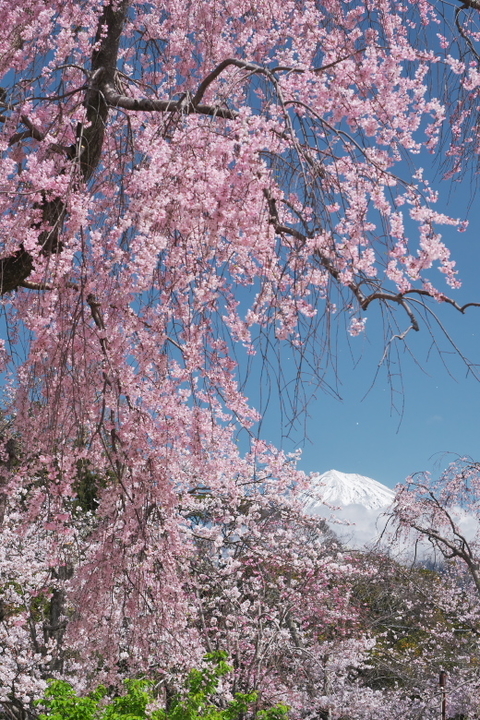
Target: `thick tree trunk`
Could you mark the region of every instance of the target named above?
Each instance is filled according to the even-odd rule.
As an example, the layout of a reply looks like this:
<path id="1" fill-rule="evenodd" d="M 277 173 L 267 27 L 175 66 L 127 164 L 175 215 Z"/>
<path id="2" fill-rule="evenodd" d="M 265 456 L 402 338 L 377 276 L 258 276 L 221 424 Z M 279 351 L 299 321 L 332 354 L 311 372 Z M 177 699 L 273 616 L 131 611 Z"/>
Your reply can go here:
<path id="1" fill-rule="evenodd" d="M 115 84 L 115 76 L 120 40 L 128 8 L 128 0 L 123 0 L 115 11 L 111 5 L 106 5 L 98 22 L 96 42 L 104 38 L 99 47 L 91 54 L 90 85 L 86 93 L 84 104 L 87 112 L 87 127 L 78 126 L 77 131 L 77 141 L 75 147 L 65 148 L 65 153 L 72 163 L 77 163 L 82 178 L 86 182 L 91 178 L 101 159 L 105 130 L 109 109 L 106 99 L 106 87 L 112 88 Z M 60 197 L 49 201 L 45 197 L 39 207 L 42 211 L 41 224 L 49 227 L 41 232 L 38 240 L 44 254 L 49 255 L 62 251 L 62 246 L 59 238 L 67 212 L 66 204 Z M 0 296 L 15 290 L 25 282 L 34 269 L 34 261 L 32 255 L 21 246 L 14 255 L 0 259 Z M 37 131 L 32 131 L 32 137 L 41 141 L 44 137 Z M 22 122 L 29 124 L 27 119 L 23 118 Z"/>

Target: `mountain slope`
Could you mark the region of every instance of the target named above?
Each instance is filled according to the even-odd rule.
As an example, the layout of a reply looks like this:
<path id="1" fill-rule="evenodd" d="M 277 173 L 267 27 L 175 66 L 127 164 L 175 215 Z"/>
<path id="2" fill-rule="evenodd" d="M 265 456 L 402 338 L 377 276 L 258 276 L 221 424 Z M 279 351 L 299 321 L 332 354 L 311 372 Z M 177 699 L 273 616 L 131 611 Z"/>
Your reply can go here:
<path id="1" fill-rule="evenodd" d="M 390 488 L 370 478 L 357 474 L 340 472 L 333 469 L 319 475 L 313 476 L 311 485 L 307 495 L 308 499 L 306 504 L 309 512 L 315 512 L 316 505 L 326 503 L 337 506 L 360 505 L 367 509 L 386 509 L 393 501 L 395 494 Z"/>
<path id="2" fill-rule="evenodd" d="M 313 475 L 309 489 L 305 494 L 305 513 L 324 517 L 333 531 L 346 545 L 358 548 L 368 546 L 377 541 L 385 528 L 387 519 L 385 515 L 394 500 L 395 494 L 390 488 L 370 478 L 361 475 L 331 470 L 320 475 Z"/>

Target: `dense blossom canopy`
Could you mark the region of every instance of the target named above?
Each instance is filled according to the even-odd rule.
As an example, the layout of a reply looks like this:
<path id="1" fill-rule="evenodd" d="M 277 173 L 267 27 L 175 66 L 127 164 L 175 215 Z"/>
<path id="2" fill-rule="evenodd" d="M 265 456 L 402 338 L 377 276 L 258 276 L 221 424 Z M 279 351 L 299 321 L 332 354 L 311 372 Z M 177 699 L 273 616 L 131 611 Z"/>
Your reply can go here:
<path id="1" fill-rule="evenodd" d="M 303 518 L 299 506 L 304 480 L 291 460 L 258 440 L 242 455 L 235 439 L 239 427 L 249 432 L 260 416 L 242 392 L 237 361 L 286 342 L 305 358 L 322 348 L 332 314 L 345 310 L 352 336 L 363 331 L 370 303 L 380 302 L 398 317 L 402 333 L 421 328 L 417 308 L 428 301 L 446 302 L 463 311 L 449 294 L 459 285 L 454 263 L 440 233 L 441 226 L 465 227 L 436 209 L 437 198 L 415 160 L 443 140 L 453 175 L 459 170 L 480 84 L 473 23 L 480 7 L 473 0 L 458 8 L 456 36 L 467 50 L 465 58 L 440 30 L 442 4 L 388 0 L 181 0 L 32 0 L 22 3 L 0 0 L 0 290 L 5 321 L 0 360 L 5 376 L 1 510 L 4 536 L 2 633 L 6 644 L 0 691 L 12 709 L 38 695 L 48 674 L 68 672 L 87 685 L 95 671 L 110 680 L 136 671 L 167 677 L 196 663 L 212 643 L 232 654 L 240 686 L 262 688 L 268 701 L 288 700 L 298 712 L 316 697 L 318 713 L 354 709 L 357 717 L 383 717 L 386 696 L 348 683 L 373 646 L 367 632 L 354 633 L 356 613 L 344 588 L 355 569 L 327 544 L 323 528 Z M 442 96 L 444 79 L 454 88 L 448 105 Z M 394 696 L 391 707 L 409 708 Z"/>

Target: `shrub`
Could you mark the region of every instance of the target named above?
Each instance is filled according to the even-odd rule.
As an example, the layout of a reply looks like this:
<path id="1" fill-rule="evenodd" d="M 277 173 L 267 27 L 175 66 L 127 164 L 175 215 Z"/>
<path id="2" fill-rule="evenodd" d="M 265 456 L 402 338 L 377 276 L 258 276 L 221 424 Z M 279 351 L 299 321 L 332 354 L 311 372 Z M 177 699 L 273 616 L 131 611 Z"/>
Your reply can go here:
<path id="1" fill-rule="evenodd" d="M 126 694 L 108 699 L 108 692 L 106 686 L 100 686 L 86 696 L 80 697 L 68 682 L 61 680 L 50 680 L 45 697 L 37 703 L 47 710 L 39 716 L 39 720 L 234 720 L 238 720 L 248 714 L 260 720 L 288 720 L 288 706 L 278 705 L 257 711 L 253 710 L 258 702 L 258 693 L 236 693 L 233 699 L 221 708 L 218 703 L 219 679 L 233 670 L 226 662 L 227 653 L 217 652 L 206 655 L 207 665 L 202 669 L 192 669 L 185 682 L 184 690 L 175 696 L 167 709 L 152 709 L 156 705 L 151 681 L 144 679 L 125 680 Z"/>

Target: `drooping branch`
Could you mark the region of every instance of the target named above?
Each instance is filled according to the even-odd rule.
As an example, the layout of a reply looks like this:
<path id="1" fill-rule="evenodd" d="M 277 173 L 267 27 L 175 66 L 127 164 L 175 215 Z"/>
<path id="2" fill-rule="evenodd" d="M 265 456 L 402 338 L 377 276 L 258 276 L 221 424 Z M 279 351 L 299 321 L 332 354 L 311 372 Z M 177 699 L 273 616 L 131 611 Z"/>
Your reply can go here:
<path id="1" fill-rule="evenodd" d="M 461 7 L 457 8 L 455 12 L 455 23 L 459 33 L 468 46 L 477 61 L 480 61 L 480 56 L 477 51 L 472 41 L 462 24 L 460 19 L 460 15 L 461 11 L 467 9 L 467 5 L 465 2 Z"/>
<path id="2" fill-rule="evenodd" d="M 70 158 L 74 162 L 78 162 L 81 174 L 86 182 L 92 176 L 100 161 L 109 106 L 105 99 L 101 84 L 112 83 L 116 67 L 120 40 L 128 8 L 128 0 L 123 0 L 115 10 L 112 4 L 105 6 L 98 22 L 96 38 L 96 45 L 91 58 L 91 80 L 84 102 L 87 113 L 87 127 L 79 127 L 77 134 L 77 145 Z M 41 221 L 37 226 L 46 225 L 47 229 L 39 234 L 39 243 L 42 247 L 42 252 L 47 255 L 61 250 L 58 240 L 66 215 L 67 209 L 65 202 L 60 198 L 49 199 L 45 194 L 39 206 L 42 211 Z M 15 254 L 0 260 L 0 294 L 5 294 L 24 284 L 34 268 L 33 256 L 21 246 Z M 30 137 L 40 142 L 44 140 L 44 135 L 24 114 L 20 120 L 27 127 L 26 131 L 14 134 L 10 139 L 10 144 L 14 144 L 24 138 Z"/>
<path id="3" fill-rule="evenodd" d="M 433 298 L 432 293 L 427 290 L 413 288 L 403 293 L 395 293 L 384 290 L 376 290 L 367 296 L 360 287 L 365 282 L 363 278 L 356 282 L 343 283 L 340 271 L 336 268 L 332 257 L 317 249 L 313 252 L 315 257 L 328 272 L 332 278 L 340 284 L 344 284 L 352 293 L 358 302 L 360 309 L 366 311 L 370 304 L 376 300 L 394 303 L 402 307 L 409 319 L 411 324 L 409 330 L 419 331 L 420 327 L 414 312 L 408 302 L 409 295 L 417 294 L 426 298 Z M 269 215 L 269 221 L 279 235 L 288 235 L 296 239 L 303 246 L 307 241 L 307 236 L 295 228 L 282 224 L 279 217 L 276 201 L 267 189 L 263 191 L 266 199 Z M 453 299 L 445 295 L 435 296 L 437 300 L 447 303 L 463 314 L 468 307 L 480 307 L 480 302 L 470 302 L 461 306 Z"/>
<path id="4" fill-rule="evenodd" d="M 51 149 L 64 154 L 70 160 L 78 165 L 81 176 L 86 183 L 92 177 L 100 162 L 109 110 L 113 108 L 120 108 L 133 111 L 194 113 L 227 119 L 234 119 L 238 113 L 227 108 L 201 104 L 200 100 L 205 88 L 213 78 L 208 76 L 194 98 L 188 95 L 179 100 L 161 100 L 149 98 L 137 99 L 126 96 L 118 92 L 115 85 L 119 47 L 129 5 L 129 0 L 123 0 L 117 4 L 110 3 L 105 6 L 98 22 L 94 50 L 91 57 L 90 79 L 85 93 L 86 125 L 78 125 L 76 145 L 71 148 L 55 145 Z M 48 255 L 62 250 L 59 238 L 67 212 L 67 205 L 60 197 L 51 199 L 45 195 L 38 207 L 42 210 L 41 220 L 36 226 L 48 226 L 39 235 L 39 243 L 42 247 L 42 253 Z M 0 294 L 5 295 L 20 286 L 31 287 L 26 281 L 34 268 L 33 256 L 22 247 L 13 255 L 0 260 Z M 27 129 L 14 133 L 9 140 L 10 146 L 29 138 L 42 142 L 46 135 L 24 115 L 19 119 Z M 42 284 L 34 283 L 32 287 L 39 290 Z"/>
<path id="5" fill-rule="evenodd" d="M 456 529 L 453 530 L 456 541 L 450 540 L 434 528 L 426 528 L 416 523 L 412 523 L 411 528 L 431 541 L 439 550 L 446 559 L 450 559 L 457 558 L 464 562 L 470 574 L 478 593 L 480 594 L 480 577 L 478 573 L 478 567 L 469 544 L 465 537 L 459 533 Z M 445 515 L 452 525 L 454 524 L 449 515 L 445 510 Z"/>
<path id="6" fill-rule="evenodd" d="M 457 310 L 464 315 L 466 309 L 470 307 L 480 307 L 480 302 L 470 302 L 465 304 L 461 306 L 456 301 L 451 298 L 447 296 L 442 294 L 439 298 L 437 298 L 440 302 L 444 302 L 450 304 Z M 401 297 L 405 297 L 412 294 L 416 294 L 431 297 L 431 293 L 427 290 L 419 289 L 412 288 L 401 295 Z M 378 299 L 372 296 L 371 299 Z"/>

